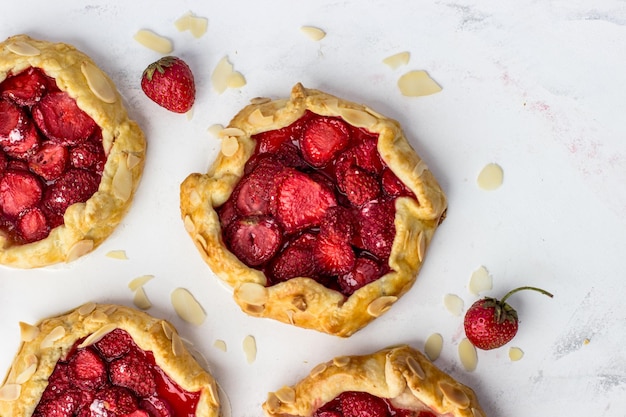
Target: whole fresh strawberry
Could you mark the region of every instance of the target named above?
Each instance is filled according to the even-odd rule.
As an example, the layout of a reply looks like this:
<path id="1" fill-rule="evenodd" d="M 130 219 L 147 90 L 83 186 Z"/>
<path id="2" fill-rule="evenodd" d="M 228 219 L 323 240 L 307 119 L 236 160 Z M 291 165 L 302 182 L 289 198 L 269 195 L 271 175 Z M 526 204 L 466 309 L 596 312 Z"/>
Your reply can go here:
<path id="1" fill-rule="evenodd" d="M 534 290 L 550 297 L 554 297 L 551 293 L 538 288 L 525 286 L 517 288 L 508 292 L 501 300 L 494 298 L 486 297 L 477 301 L 467 310 L 464 320 L 464 325 L 466 336 L 474 346 L 480 349 L 487 350 L 494 349 L 502 346 L 509 342 L 516 334 L 518 330 L 518 316 L 516 310 L 511 307 L 506 301 L 512 294 L 522 290 Z"/>
<path id="2" fill-rule="evenodd" d="M 166 56 L 151 64 L 145 69 L 142 75 L 141 86 L 145 94 L 152 100 L 159 105 L 173 112 L 180 113 L 184 113 L 190 110 L 194 103 L 195 99 L 195 83 L 192 71 L 189 67 L 182 59 L 172 56 Z"/>

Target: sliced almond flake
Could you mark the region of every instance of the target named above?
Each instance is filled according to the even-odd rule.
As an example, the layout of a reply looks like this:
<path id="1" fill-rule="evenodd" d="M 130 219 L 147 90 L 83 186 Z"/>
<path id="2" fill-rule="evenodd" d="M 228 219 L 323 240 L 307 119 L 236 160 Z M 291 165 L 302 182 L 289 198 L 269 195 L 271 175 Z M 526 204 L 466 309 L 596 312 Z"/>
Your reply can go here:
<path id="1" fill-rule="evenodd" d="M 224 130 L 224 126 L 220 124 L 213 124 L 207 128 L 207 132 L 213 136 L 215 137 L 219 137 L 219 133 L 223 130 Z"/>
<path id="2" fill-rule="evenodd" d="M 90 318 L 92 321 L 99 322 L 104 322 L 109 320 L 108 315 L 108 314 L 103 311 L 97 310 L 91 314 Z"/>
<path id="3" fill-rule="evenodd" d="M 325 31 L 319 28 L 311 26 L 300 26 L 300 31 L 310 39 L 314 41 L 318 41 L 324 38 L 326 35 Z"/>
<path id="4" fill-rule="evenodd" d="M 246 85 L 247 83 L 245 77 L 240 72 L 236 71 L 233 71 L 229 76 L 227 80 L 227 84 L 228 88 L 232 88 L 235 89 L 240 88 Z"/>
<path id="5" fill-rule="evenodd" d="M 141 287 L 154 278 L 154 275 L 144 275 L 137 277 L 132 280 L 128 283 L 128 287 L 131 291 L 135 291 Z"/>
<path id="6" fill-rule="evenodd" d="M 24 362 L 25 366 L 30 366 L 34 364 L 38 364 L 38 359 L 36 355 L 31 353 L 32 354 L 27 354 L 24 358 Z"/>
<path id="7" fill-rule="evenodd" d="M 367 312 L 374 317 L 378 317 L 390 309 L 393 304 L 397 301 L 398 297 L 394 296 L 381 296 L 370 303 L 367 308 Z"/>
<path id="8" fill-rule="evenodd" d="M 172 346 L 171 344 L 173 354 L 176 356 L 180 356 L 183 354 L 184 350 L 184 345 L 182 340 L 178 334 L 178 333 L 174 332 L 172 335 L 172 340 L 171 338 Z"/>
<path id="9" fill-rule="evenodd" d="M 56 341 L 60 339 L 65 335 L 66 331 L 63 326 L 57 326 L 41 341 L 40 348 L 44 349 L 52 347 Z"/>
<path id="10" fill-rule="evenodd" d="M 213 346 L 219 350 L 226 352 L 227 350 L 227 346 L 225 341 L 220 339 L 219 339 L 214 342 Z"/>
<path id="11" fill-rule="evenodd" d="M 524 354 L 523 350 L 518 347 L 510 347 L 508 352 L 509 358 L 512 361 L 517 361 L 521 360 L 524 355 Z"/>
<path id="12" fill-rule="evenodd" d="M 464 369 L 471 372 L 475 370 L 477 366 L 478 361 L 476 348 L 474 346 L 467 338 L 463 338 L 459 344 L 458 348 L 458 352 L 461 363 L 463 365 Z"/>
<path id="13" fill-rule="evenodd" d="M 128 201 L 131 196 L 133 185 L 133 179 L 132 174 L 125 163 L 119 164 L 116 172 L 112 180 L 112 186 L 113 194 L 118 198 L 123 201 Z"/>
<path id="14" fill-rule="evenodd" d="M 171 295 L 171 301 L 174 308 L 179 317 L 187 322 L 197 325 L 201 324 L 205 321 L 206 317 L 205 311 L 189 291 L 183 288 L 176 288 Z"/>
<path id="15" fill-rule="evenodd" d="M 340 116 L 350 124 L 354 126 L 363 128 L 368 129 L 377 123 L 377 119 L 372 115 L 362 110 L 349 108 L 340 108 Z"/>
<path id="16" fill-rule="evenodd" d="M 383 115 L 370 108 L 366 106 L 364 108 L 365 111 L 378 119 L 384 119 L 387 118 Z"/>
<path id="17" fill-rule="evenodd" d="M 28 366 L 16 377 L 15 382 L 16 384 L 20 384 L 20 385 L 30 380 L 30 379 L 34 374 L 35 373 L 37 368 L 37 364 L 35 363 Z"/>
<path id="18" fill-rule="evenodd" d="M 189 30 L 191 26 L 190 17 L 192 16 L 191 12 L 187 12 L 179 18 L 178 19 L 174 21 L 174 25 L 179 32 L 180 30 L 180 32 Z"/>
<path id="19" fill-rule="evenodd" d="M 447 400 L 459 408 L 464 409 L 468 408 L 470 404 L 470 399 L 465 392 L 455 385 L 453 385 L 446 381 L 440 381 L 438 384 L 439 388 Z"/>
<path id="20" fill-rule="evenodd" d="M 471 408 L 472 414 L 475 417 L 486 417 L 484 413 L 480 410 L 475 408 Z"/>
<path id="21" fill-rule="evenodd" d="M 112 323 L 105 325 L 100 328 L 96 331 L 85 338 L 83 342 L 77 348 L 83 348 L 94 344 L 101 340 L 105 336 L 117 328 L 117 325 Z"/>
<path id="22" fill-rule="evenodd" d="M 67 256 L 66 262 L 71 262 L 92 251 L 94 247 L 94 241 L 89 239 L 85 239 L 75 243 L 70 249 Z"/>
<path id="23" fill-rule="evenodd" d="M 452 314 L 456 316 L 460 316 L 463 311 L 464 307 L 464 301 L 458 296 L 454 294 L 446 294 L 443 301 L 445 308 Z"/>
<path id="24" fill-rule="evenodd" d="M 19 322 L 20 332 L 21 341 L 28 342 L 33 340 L 40 334 L 40 329 L 36 326 L 23 322 Z"/>
<path id="25" fill-rule="evenodd" d="M 172 43 L 168 38 L 161 36 L 157 34 L 152 31 L 145 29 L 140 29 L 134 36 L 134 38 L 137 42 L 146 47 L 162 54 L 168 54 L 173 51 L 173 47 Z"/>
<path id="26" fill-rule="evenodd" d="M 317 365 L 310 371 L 310 376 L 313 377 L 319 375 L 327 369 L 328 367 L 326 363 L 322 363 Z"/>
<path id="27" fill-rule="evenodd" d="M 190 31 L 195 38 L 199 38 L 204 35 L 207 31 L 208 27 L 208 19 L 206 18 L 193 15 L 190 11 L 182 16 L 174 22 L 175 27 L 180 31 Z"/>
<path id="28" fill-rule="evenodd" d="M 494 163 L 489 163 L 483 167 L 477 178 L 477 185 L 483 190 L 491 191 L 497 189 L 502 185 L 503 181 L 503 170 L 498 164 Z"/>
<path id="29" fill-rule="evenodd" d="M 128 153 L 126 160 L 126 164 L 128 169 L 131 170 L 135 167 L 141 162 L 141 158 L 135 154 L 131 152 L 132 153 Z"/>
<path id="30" fill-rule="evenodd" d="M 408 356 L 406 360 L 407 365 L 408 367 L 414 375 L 416 375 L 419 379 L 424 380 L 426 379 L 426 375 L 425 372 L 422 367 L 416 359 L 411 356 Z"/>
<path id="31" fill-rule="evenodd" d="M 402 95 L 410 97 L 417 97 L 430 95 L 441 91 L 442 89 L 428 74 L 425 70 L 417 70 L 415 71 L 411 71 L 401 76 L 398 81 L 398 86 Z"/>
<path id="32" fill-rule="evenodd" d="M 237 291 L 238 297 L 247 304 L 260 306 L 266 304 L 268 297 L 268 292 L 267 288 L 260 284 L 254 283 L 248 282 L 250 283 L 245 283 L 240 286 Z"/>
<path id="33" fill-rule="evenodd" d="M 255 97 L 251 99 L 250 100 L 250 104 L 257 105 L 268 103 L 271 101 L 271 98 L 267 97 Z"/>
<path id="34" fill-rule="evenodd" d="M 242 344 L 244 353 L 246 357 L 247 363 L 250 364 L 254 362 L 256 358 L 257 350 L 256 341 L 254 336 L 248 335 L 243 340 Z"/>
<path id="35" fill-rule="evenodd" d="M 79 307 L 77 310 L 78 314 L 82 316 L 85 316 L 93 312 L 97 306 L 98 305 L 94 302 L 87 302 Z"/>
<path id="36" fill-rule="evenodd" d="M 185 113 L 185 114 L 187 121 L 191 121 L 193 119 L 194 113 L 194 109 L 192 106 L 192 108 Z"/>
<path id="37" fill-rule="evenodd" d="M 428 338 L 425 343 L 424 351 L 427 357 L 432 361 L 434 361 L 438 359 L 441 353 L 443 346 L 443 338 L 441 334 L 437 333 L 432 333 Z"/>
<path id="38" fill-rule="evenodd" d="M 223 138 L 231 136 L 234 137 L 240 137 L 245 135 L 245 132 L 241 129 L 234 127 L 228 127 L 223 129 L 218 133 L 218 137 Z"/>
<path id="39" fill-rule="evenodd" d="M 13 401 L 17 400 L 20 396 L 21 392 L 21 384 L 6 384 L 0 388 L 0 401 Z"/>
<path id="40" fill-rule="evenodd" d="M 338 367 L 343 367 L 349 364 L 350 362 L 350 357 L 346 356 L 339 356 L 334 358 L 333 359 L 333 364 Z"/>
<path id="41" fill-rule="evenodd" d="M 417 240 L 418 240 L 417 245 L 417 250 L 418 258 L 420 262 L 423 262 L 425 254 L 426 248 L 426 242 L 425 233 L 422 231 L 420 231 Z"/>
<path id="42" fill-rule="evenodd" d="M 239 143 L 236 137 L 232 136 L 227 136 L 229 137 L 226 137 L 222 140 L 221 151 L 223 155 L 228 157 L 232 156 L 236 153 L 239 148 Z"/>
<path id="43" fill-rule="evenodd" d="M 108 306 L 103 312 L 105 316 L 108 316 L 112 314 L 116 311 L 118 307 L 115 305 L 110 305 L 112 306 Z"/>
<path id="44" fill-rule="evenodd" d="M 260 108 L 256 108 L 248 117 L 248 122 L 255 126 L 267 126 L 273 124 L 273 116 L 264 116 Z"/>
<path id="45" fill-rule="evenodd" d="M 491 290 L 493 282 L 492 277 L 484 266 L 480 266 L 479 268 L 472 273 L 468 287 L 469 291 L 472 295 L 478 295 L 482 292 Z"/>
<path id="46" fill-rule="evenodd" d="M 184 226 L 185 230 L 189 233 L 193 233 L 195 230 L 195 225 L 193 222 L 193 221 L 189 215 L 186 215 L 184 219 Z"/>
<path id="47" fill-rule="evenodd" d="M 148 298 L 146 293 L 143 287 L 138 287 L 135 291 L 133 299 L 133 304 L 138 308 L 142 310 L 147 310 L 152 307 L 152 305 Z"/>
<path id="48" fill-rule="evenodd" d="M 164 334 L 170 341 L 174 332 L 175 334 L 175 331 L 172 325 L 168 322 L 164 320 L 162 321 L 161 322 L 162 328 L 164 332 Z"/>
<path id="49" fill-rule="evenodd" d="M 81 70 L 87 81 L 88 86 L 95 96 L 105 103 L 111 104 L 117 101 L 117 97 L 115 89 L 111 84 L 109 80 L 99 68 L 93 64 L 85 61 L 81 65 Z"/>
<path id="50" fill-rule="evenodd" d="M 396 54 L 389 56 L 381 61 L 386 65 L 392 69 L 396 69 L 401 66 L 408 64 L 410 57 L 410 53 L 406 51 L 404 52 L 396 53 Z"/>
<path id="51" fill-rule="evenodd" d="M 275 413 L 280 408 L 281 404 L 281 403 L 277 396 L 273 393 L 269 393 L 267 399 L 266 403 L 269 410 L 273 413 Z"/>
<path id="52" fill-rule="evenodd" d="M 105 256 L 109 258 L 121 260 L 128 260 L 128 258 L 125 251 L 123 250 L 112 250 L 108 252 L 107 252 Z"/>
<path id="53" fill-rule="evenodd" d="M 214 70 L 211 76 L 211 81 L 214 88 L 219 94 L 223 93 L 228 87 L 228 80 L 233 72 L 233 65 L 229 61 L 227 55 L 219 61 Z"/>
<path id="54" fill-rule="evenodd" d="M 286 386 L 284 386 L 275 392 L 275 394 L 282 403 L 289 404 L 293 404 L 295 401 L 296 392 L 295 391 L 292 387 Z"/>
<path id="55" fill-rule="evenodd" d="M 23 56 L 36 56 L 40 55 L 41 51 L 37 48 L 29 43 L 22 41 L 15 41 L 7 45 L 7 49 L 12 52 L 18 55 Z"/>

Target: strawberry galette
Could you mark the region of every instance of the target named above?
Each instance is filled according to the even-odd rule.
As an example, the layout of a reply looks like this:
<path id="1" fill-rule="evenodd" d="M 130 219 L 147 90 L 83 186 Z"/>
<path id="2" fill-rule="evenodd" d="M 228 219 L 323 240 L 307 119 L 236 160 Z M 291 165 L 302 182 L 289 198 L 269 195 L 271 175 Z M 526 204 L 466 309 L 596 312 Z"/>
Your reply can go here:
<path id="1" fill-rule="evenodd" d="M 122 306 L 88 303 L 68 313 L 45 320 L 35 326 L 21 323 L 23 343 L 0 390 L 0 416 L 69 417 L 215 417 L 221 415 L 216 381 L 190 354 L 176 331 L 169 322 L 157 319 L 143 312 Z"/>
<path id="2" fill-rule="evenodd" d="M 203 257 L 217 275 L 234 288 L 234 298 L 245 312 L 254 316 L 266 317 L 340 336 L 349 336 L 383 313 L 412 286 L 424 260 L 426 248 L 445 213 L 447 200 L 432 174 L 411 147 L 397 123 L 365 107 L 297 84 L 288 100 L 256 99 L 241 111 L 220 134 L 224 137 L 222 151 L 207 174 L 191 174 L 181 185 L 181 208 L 184 224 Z"/>
<path id="3" fill-rule="evenodd" d="M 384 349 L 369 355 L 337 357 L 312 369 L 309 375 L 293 386 L 285 386 L 275 392 L 269 393 L 263 408 L 267 417 L 458 417 L 485 417 L 484 413 L 473 390 L 457 381 L 439 369 L 418 351 L 406 345 Z"/>
<path id="4" fill-rule="evenodd" d="M 70 261 L 92 250 L 111 234 L 129 207 L 142 172 L 146 146 L 144 136 L 137 124 L 130 120 L 114 84 L 90 58 L 70 45 L 36 40 L 20 34 L 0 43 L 0 264 L 24 268 L 29 268 Z"/>

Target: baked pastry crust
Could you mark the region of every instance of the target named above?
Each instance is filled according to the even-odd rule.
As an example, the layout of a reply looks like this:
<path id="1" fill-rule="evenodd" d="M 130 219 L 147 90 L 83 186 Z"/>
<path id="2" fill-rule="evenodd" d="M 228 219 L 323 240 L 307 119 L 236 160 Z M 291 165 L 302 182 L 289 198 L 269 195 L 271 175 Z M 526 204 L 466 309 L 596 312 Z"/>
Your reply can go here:
<path id="1" fill-rule="evenodd" d="M 48 384 L 48 379 L 60 359 L 65 358 L 72 347 L 77 341 L 99 331 L 106 332 L 119 328 L 128 332 L 138 347 L 153 353 L 156 364 L 173 380 L 182 388 L 190 392 L 201 392 L 196 411 L 196 417 L 216 417 L 220 415 L 220 405 L 216 381 L 207 371 L 202 368 L 185 347 L 175 329 L 169 322 L 155 318 L 143 312 L 119 305 L 88 303 L 71 311 L 56 317 L 46 319 L 35 326 L 40 330 L 32 340 L 23 342 L 3 383 L 4 388 L 17 383 L 20 394 L 18 399 L 12 401 L 0 400 L 0 416 L 31 416 Z M 25 369 L 35 355 L 36 371 L 25 381 L 18 385 L 24 377 Z"/>
<path id="2" fill-rule="evenodd" d="M 181 185 L 180 204 L 185 227 L 205 261 L 218 276 L 234 289 L 234 298 L 243 311 L 253 316 L 271 318 L 298 326 L 344 337 L 349 336 L 389 309 L 413 284 L 424 260 L 426 249 L 445 214 L 446 206 L 445 195 L 427 166 L 413 150 L 397 122 L 383 116 L 364 106 L 344 100 L 318 90 L 304 88 L 300 83 L 292 89 L 290 98 L 281 100 L 255 99 L 235 116 L 223 133 L 237 138 L 238 148 L 232 156 L 219 155 L 206 174 L 195 173 L 188 176 Z M 248 267 L 226 248 L 222 240 L 219 218 L 215 209 L 226 201 L 243 175 L 245 162 L 254 154 L 256 144 L 253 135 L 287 126 L 302 117 L 306 110 L 325 116 L 339 116 L 350 124 L 378 134 L 378 151 L 383 160 L 415 195 L 418 199 L 403 197 L 396 199 L 396 235 L 389 260 L 391 272 L 358 290 L 347 299 L 340 293 L 329 289 L 309 277 L 297 277 L 266 288 L 267 279 L 263 272 Z"/>
<path id="3" fill-rule="evenodd" d="M 389 399 L 395 408 L 419 410 L 425 406 L 440 415 L 459 417 L 485 417 L 484 413 L 473 390 L 440 370 L 421 353 L 407 345 L 384 349 L 368 355 L 337 357 L 312 369 L 309 375 L 293 386 L 285 386 L 275 392 L 270 392 L 262 407 L 267 417 L 279 417 L 296 416 L 309 417 L 319 408 L 344 392 L 355 391 L 365 392 L 381 398 Z"/>
<path id="4" fill-rule="evenodd" d="M 88 201 L 69 206 L 64 216 L 64 224 L 52 230 L 46 239 L 23 245 L 14 245 L 0 233 L 0 264 L 21 268 L 35 268 L 62 262 L 69 262 L 93 250 L 111 234 L 129 208 L 143 170 L 146 147 L 145 137 L 139 126 L 129 118 L 122 99 L 113 82 L 89 57 L 71 45 L 32 39 L 25 35 L 16 35 L 0 43 L 0 83 L 12 72 L 17 73 L 29 67 L 37 67 L 56 80 L 57 86 L 76 100 L 78 106 L 93 119 L 102 131 L 103 145 L 107 158 L 98 191 Z M 92 89 L 89 84 L 97 81 L 101 83 Z M 96 76 L 88 80 L 85 73 Z"/>

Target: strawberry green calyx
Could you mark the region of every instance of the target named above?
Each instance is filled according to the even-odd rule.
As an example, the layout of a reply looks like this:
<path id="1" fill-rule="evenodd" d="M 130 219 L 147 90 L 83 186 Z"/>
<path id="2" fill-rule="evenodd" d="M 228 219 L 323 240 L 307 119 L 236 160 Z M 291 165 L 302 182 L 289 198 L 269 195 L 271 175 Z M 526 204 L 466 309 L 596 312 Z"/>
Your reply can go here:
<path id="1" fill-rule="evenodd" d="M 164 74 L 166 68 L 171 67 L 179 60 L 177 57 L 171 56 L 166 56 L 151 64 L 147 67 L 143 74 L 150 82 L 153 77 L 155 70 L 162 74 Z"/>
<path id="2" fill-rule="evenodd" d="M 501 300 L 495 299 L 497 298 L 486 297 L 482 307 L 489 308 L 494 308 L 494 311 L 496 322 L 501 323 L 506 320 L 513 321 L 518 321 L 517 311 L 505 302 L 512 295 L 523 290 L 534 290 L 552 298 L 553 294 L 540 288 L 529 286 L 524 286 L 513 289 L 504 295 Z"/>

